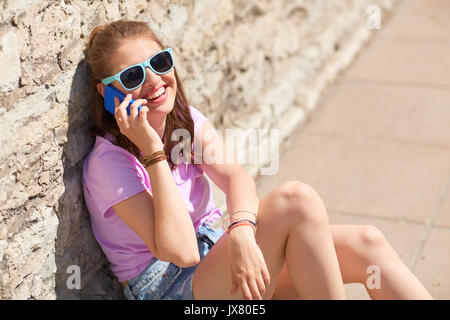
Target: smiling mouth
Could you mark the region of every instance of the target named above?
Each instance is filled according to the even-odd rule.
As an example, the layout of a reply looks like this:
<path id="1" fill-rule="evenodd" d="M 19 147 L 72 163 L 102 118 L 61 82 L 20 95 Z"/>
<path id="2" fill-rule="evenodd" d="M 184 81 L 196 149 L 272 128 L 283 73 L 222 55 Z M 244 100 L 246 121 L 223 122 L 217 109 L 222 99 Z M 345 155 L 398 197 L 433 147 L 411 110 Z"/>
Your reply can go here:
<path id="1" fill-rule="evenodd" d="M 152 100 L 157 98 L 163 94 L 164 94 L 166 90 L 165 87 L 160 88 L 155 94 L 154 94 L 148 97 L 147 99 Z"/>
<path id="2" fill-rule="evenodd" d="M 158 91 L 151 95 L 143 96 L 145 97 L 143 98 L 147 100 L 149 104 L 158 104 L 164 102 L 168 94 L 167 88 L 168 86 L 166 85 L 162 87 L 161 87 Z"/>
<path id="3" fill-rule="evenodd" d="M 158 91 L 151 95 L 145 96 L 144 98 L 148 100 L 155 100 L 161 96 L 166 92 L 166 87 L 168 86 L 165 86 L 161 87 Z"/>

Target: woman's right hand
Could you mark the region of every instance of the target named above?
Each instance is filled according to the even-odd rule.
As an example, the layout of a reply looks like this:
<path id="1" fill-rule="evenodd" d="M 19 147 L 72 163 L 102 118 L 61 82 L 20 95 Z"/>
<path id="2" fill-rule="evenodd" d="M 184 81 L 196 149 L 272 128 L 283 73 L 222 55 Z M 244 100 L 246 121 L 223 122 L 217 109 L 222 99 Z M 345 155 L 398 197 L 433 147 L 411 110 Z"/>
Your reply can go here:
<path id="1" fill-rule="evenodd" d="M 130 105 L 130 116 L 128 116 L 126 109 L 130 102 L 132 97 L 132 94 L 127 94 L 121 104 L 119 98 L 114 96 L 115 108 L 114 116 L 119 127 L 121 133 L 127 137 L 131 141 L 142 151 L 144 155 L 149 155 L 156 151 L 163 150 L 164 146 L 160 137 L 147 120 L 148 107 L 146 107 L 147 101 L 146 99 L 141 99 L 135 100 L 133 104 Z M 139 111 L 139 118 L 138 115 L 138 107 L 142 105 L 143 106 Z"/>
<path id="2" fill-rule="evenodd" d="M 270 283 L 270 274 L 262 252 L 256 241 L 253 231 L 247 227 L 233 229 L 229 234 L 229 254 L 232 284 L 231 285 L 231 294 L 235 294 L 240 287 L 244 299 L 262 299 L 263 295 Z"/>

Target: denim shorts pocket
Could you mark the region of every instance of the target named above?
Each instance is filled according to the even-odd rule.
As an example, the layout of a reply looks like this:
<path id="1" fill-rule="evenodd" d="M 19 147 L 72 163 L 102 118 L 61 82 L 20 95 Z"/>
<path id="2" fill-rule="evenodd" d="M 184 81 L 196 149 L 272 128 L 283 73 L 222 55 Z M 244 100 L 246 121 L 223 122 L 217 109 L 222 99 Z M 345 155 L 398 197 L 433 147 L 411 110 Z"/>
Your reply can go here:
<path id="1" fill-rule="evenodd" d="M 214 228 L 209 224 L 205 224 L 207 223 L 203 224 L 200 230 L 203 234 L 207 236 L 213 243 L 214 244 L 221 238 L 224 233 L 225 233 L 223 229 L 219 228 L 220 229 Z"/>
<path id="2" fill-rule="evenodd" d="M 160 300 L 171 288 L 175 283 L 181 272 L 181 268 L 169 262 L 157 261 L 161 263 L 154 264 L 157 269 L 158 270 L 154 270 L 153 275 L 148 281 L 147 285 L 144 286 L 141 291 L 141 299 L 146 300 Z"/>

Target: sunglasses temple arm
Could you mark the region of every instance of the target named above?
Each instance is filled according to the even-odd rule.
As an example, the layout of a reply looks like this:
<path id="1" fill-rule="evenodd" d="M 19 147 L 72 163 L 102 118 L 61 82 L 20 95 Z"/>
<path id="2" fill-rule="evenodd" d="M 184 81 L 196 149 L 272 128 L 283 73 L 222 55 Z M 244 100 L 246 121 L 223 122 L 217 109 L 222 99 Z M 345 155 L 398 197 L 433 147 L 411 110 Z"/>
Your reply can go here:
<path id="1" fill-rule="evenodd" d="M 106 78 L 100 81 L 103 83 L 103 84 L 108 85 L 114 81 L 115 81 L 115 76 L 111 76 L 111 77 Z"/>

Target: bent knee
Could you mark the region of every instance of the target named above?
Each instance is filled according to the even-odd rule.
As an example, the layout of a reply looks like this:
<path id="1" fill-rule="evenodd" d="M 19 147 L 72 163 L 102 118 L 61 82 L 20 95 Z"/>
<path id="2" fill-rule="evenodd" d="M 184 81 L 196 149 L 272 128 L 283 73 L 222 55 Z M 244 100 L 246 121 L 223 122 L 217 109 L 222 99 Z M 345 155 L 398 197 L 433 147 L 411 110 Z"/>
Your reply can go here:
<path id="1" fill-rule="evenodd" d="M 294 180 L 292 180 L 282 184 L 276 189 L 275 189 L 278 193 L 284 200 L 291 201 L 294 203 L 299 203 L 303 201 L 310 201 L 316 196 L 315 191 L 311 186 L 306 183 Z"/>
<path id="2" fill-rule="evenodd" d="M 399 258 L 395 251 L 391 246 L 385 237 L 382 231 L 381 231 L 376 227 L 372 225 L 362 225 L 358 233 L 359 240 L 359 244 L 357 250 L 359 252 L 359 256 L 368 264 L 385 265 L 391 262 L 397 263 Z"/>
<path id="3" fill-rule="evenodd" d="M 300 219 L 300 222 L 307 223 L 328 223 L 328 219 L 324 205 L 314 188 L 307 184 L 299 181 L 292 180 L 284 183 L 274 190 L 275 196 L 277 198 L 276 203 L 278 207 L 277 212 L 283 216 L 295 219 Z"/>
<path id="4" fill-rule="evenodd" d="M 378 247 L 382 246 L 386 244 L 386 240 L 383 233 L 376 227 L 372 225 L 365 225 L 361 227 L 359 234 L 360 239 L 362 244 L 366 247 Z"/>

